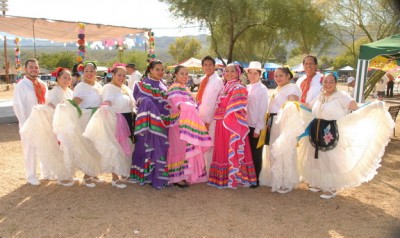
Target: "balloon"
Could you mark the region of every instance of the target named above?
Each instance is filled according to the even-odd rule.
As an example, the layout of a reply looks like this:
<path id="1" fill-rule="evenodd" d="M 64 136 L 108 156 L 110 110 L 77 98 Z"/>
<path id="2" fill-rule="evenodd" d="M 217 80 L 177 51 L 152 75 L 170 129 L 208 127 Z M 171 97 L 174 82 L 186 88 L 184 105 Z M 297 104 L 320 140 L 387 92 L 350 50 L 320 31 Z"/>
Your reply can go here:
<path id="1" fill-rule="evenodd" d="M 84 29 L 85 28 L 85 24 L 83 23 L 79 23 L 79 27 L 80 29 Z"/>
<path id="2" fill-rule="evenodd" d="M 83 34 L 78 34 L 78 38 L 83 40 L 85 37 L 85 35 Z"/>
<path id="3" fill-rule="evenodd" d="M 82 62 L 83 60 L 82 56 L 78 56 L 76 59 L 77 62 Z"/>
<path id="4" fill-rule="evenodd" d="M 81 45 L 77 48 L 80 50 L 85 50 L 85 46 Z"/>

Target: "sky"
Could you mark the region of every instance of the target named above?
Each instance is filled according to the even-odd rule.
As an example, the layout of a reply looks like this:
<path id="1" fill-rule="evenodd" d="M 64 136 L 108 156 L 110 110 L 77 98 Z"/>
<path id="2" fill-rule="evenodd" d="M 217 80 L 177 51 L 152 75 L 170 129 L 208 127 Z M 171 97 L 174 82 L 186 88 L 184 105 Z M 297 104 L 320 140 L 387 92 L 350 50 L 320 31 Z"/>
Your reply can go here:
<path id="1" fill-rule="evenodd" d="M 155 36 L 179 36 L 190 35 L 207 34 L 207 31 L 199 29 L 199 23 L 186 24 L 183 20 L 174 18 L 168 9 L 168 5 L 157 0 L 62 0 L 8 0 L 8 10 L 5 15 L 53 19 L 55 20 L 80 21 L 90 23 L 97 23 L 102 24 L 153 29 Z"/>

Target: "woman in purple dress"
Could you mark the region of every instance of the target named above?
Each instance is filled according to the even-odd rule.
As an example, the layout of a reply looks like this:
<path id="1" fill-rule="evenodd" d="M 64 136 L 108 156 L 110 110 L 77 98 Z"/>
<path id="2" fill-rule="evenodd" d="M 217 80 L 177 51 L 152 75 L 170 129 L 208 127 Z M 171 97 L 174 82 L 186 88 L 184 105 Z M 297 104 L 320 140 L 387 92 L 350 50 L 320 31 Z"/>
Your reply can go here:
<path id="1" fill-rule="evenodd" d="M 170 110 L 167 100 L 167 87 L 162 81 L 164 73 L 164 67 L 161 61 L 156 60 L 149 63 L 143 80 L 135 84 L 133 95 L 137 105 L 137 115 L 135 123 L 135 135 L 137 139 L 133 156 L 130 176 L 133 180 L 137 181 L 142 185 L 149 183 L 156 189 L 162 189 L 167 185 L 169 179 L 166 158 L 168 147 L 168 141 L 167 137 L 168 133 L 167 128 L 169 124 Z"/>

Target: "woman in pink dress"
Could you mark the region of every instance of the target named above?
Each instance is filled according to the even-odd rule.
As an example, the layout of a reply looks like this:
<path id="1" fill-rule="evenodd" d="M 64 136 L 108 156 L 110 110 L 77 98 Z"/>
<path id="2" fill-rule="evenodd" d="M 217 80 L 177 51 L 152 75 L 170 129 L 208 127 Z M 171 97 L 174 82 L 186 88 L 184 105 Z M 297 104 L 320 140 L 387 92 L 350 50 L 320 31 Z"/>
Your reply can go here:
<path id="1" fill-rule="evenodd" d="M 189 90 L 186 86 L 188 79 L 188 71 L 186 67 L 182 66 L 177 66 L 174 70 L 174 77 L 175 81 L 170 87 L 168 91 L 168 102 L 171 107 L 171 115 L 172 121 L 170 126 L 168 135 L 169 147 L 167 157 L 167 161 L 169 177 L 169 182 L 181 188 L 185 188 L 192 184 L 206 181 L 206 174 L 204 157 L 204 153 L 213 145 L 211 138 L 208 134 L 207 129 L 198 114 L 197 105 Z"/>
<path id="2" fill-rule="evenodd" d="M 225 69 L 224 75 L 225 83 L 224 87 L 217 100 L 217 108 L 214 117 L 216 122 L 214 150 L 208 183 L 219 188 L 236 188 L 239 184 L 248 187 L 251 185 L 256 185 L 257 181 L 255 170 L 253 163 L 249 141 L 247 136 L 249 132 L 249 128 L 246 120 L 247 90 L 245 86 L 241 85 L 240 79 L 241 69 L 233 64 L 229 64 Z"/>

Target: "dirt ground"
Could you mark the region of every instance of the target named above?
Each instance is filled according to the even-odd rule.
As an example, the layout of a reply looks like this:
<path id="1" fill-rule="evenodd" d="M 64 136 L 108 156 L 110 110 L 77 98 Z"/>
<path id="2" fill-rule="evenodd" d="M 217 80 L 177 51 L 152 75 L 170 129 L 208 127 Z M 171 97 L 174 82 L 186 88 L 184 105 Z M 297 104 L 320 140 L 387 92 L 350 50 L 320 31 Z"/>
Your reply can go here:
<path id="1" fill-rule="evenodd" d="M 54 181 L 41 180 L 41 186 L 33 186 L 25 184 L 22 152 L 17 124 L 4 124 L 0 126 L 0 238 L 11 237 L 368 237 L 372 238 L 389 237 L 400 237 L 400 120 L 397 119 L 397 137 L 393 137 L 386 150 L 379 173 L 372 181 L 357 188 L 343 191 L 334 199 L 326 200 L 320 199 L 318 195 L 308 191 L 305 184 L 301 184 L 299 188 L 287 194 L 271 193 L 269 187 L 262 187 L 255 189 L 238 188 L 237 190 L 213 188 L 204 184 L 193 185 L 187 189 L 169 187 L 160 191 L 147 186 L 131 185 L 121 190 L 110 185 L 111 175 L 100 176 L 107 181 L 93 189 L 87 188 L 79 183 L 71 187 L 60 186 Z M 0 101 L 11 96 L 0 90 Z M 77 173 L 76 177 L 82 178 L 82 173 Z"/>

